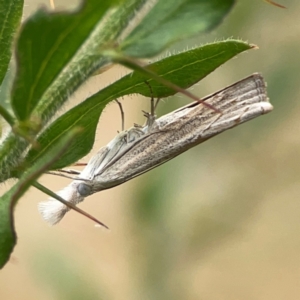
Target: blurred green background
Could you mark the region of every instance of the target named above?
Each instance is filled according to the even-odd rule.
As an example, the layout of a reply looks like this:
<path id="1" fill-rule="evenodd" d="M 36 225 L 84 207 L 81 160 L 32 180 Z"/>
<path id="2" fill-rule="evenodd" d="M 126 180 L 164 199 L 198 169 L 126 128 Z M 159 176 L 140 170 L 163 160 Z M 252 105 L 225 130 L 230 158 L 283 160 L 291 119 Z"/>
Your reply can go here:
<path id="1" fill-rule="evenodd" d="M 97 194 L 87 199 L 80 207 L 96 216 L 110 227 L 110 231 L 95 228 L 92 222 L 71 211 L 58 226 L 50 227 L 42 220 L 37 211 L 37 203 L 47 197 L 32 188 L 20 202 L 16 210 L 16 227 L 18 234 L 18 243 L 10 261 L 0 273 L 0 299 L 114 299 L 152 300 L 237 299 L 300 299 L 300 170 L 299 166 L 300 140 L 299 98 L 300 94 L 300 1 L 279 0 L 287 9 L 279 9 L 260 0 L 240 0 L 221 26 L 209 34 L 174 47 L 175 51 L 230 37 L 243 39 L 259 46 L 259 50 L 252 50 L 228 62 L 192 89 L 195 94 L 203 96 L 226 86 L 254 72 L 262 72 L 268 84 L 268 95 L 275 108 L 273 112 L 227 132 L 189 151 L 168 163 L 119 187 Z M 94 152 L 114 137 L 121 124 L 120 115 L 117 105 L 113 104 L 107 107 L 100 121 Z M 126 70 L 117 66 L 104 75 L 92 78 L 75 94 L 72 104 L 82 101 L 87 96 L 124 75 Z M 148 109 L 150 103 L 146 99 L 134 96 L 123 99 L 127 128 L 134 123 L 143 123 L 141 109 Z M 159 116 L 190 101 L 181 96 L 162 101 L 157 112 Z M 40 181 L 54 190 L 62 189 L 70 181 L 46 175 Z M 23 18 L 27 17 L 42 5 L 50 6 L 47 0 L 34 1 L 27 0 Z M 59 8 L 74 7 L 75 1 L 55 1 Z M 9 188 L 9 183 L 2 190 Z"/>

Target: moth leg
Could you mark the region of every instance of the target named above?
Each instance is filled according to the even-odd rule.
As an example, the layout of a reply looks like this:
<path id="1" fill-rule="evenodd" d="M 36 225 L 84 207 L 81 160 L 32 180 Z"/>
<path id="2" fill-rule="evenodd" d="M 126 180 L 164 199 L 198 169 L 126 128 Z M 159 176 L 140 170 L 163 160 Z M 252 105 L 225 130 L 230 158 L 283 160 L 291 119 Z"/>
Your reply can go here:
<path id="1" fill-rule="evenodd" d="M 141 127 L 135 127 L 133 128 L 127 132 L 126 139 L 126 143 L 129 144 L 134 142 L 138 139 L 145 134 Z"/>
<path id="2" fill-rule="evenodd" d="M 145 84 L 149 87 L 151 95 L 150 102 L 150 113 L 143 111 L 142 111 L 145 117 L 147 118 L 146 125 L 147 126 L 150 128 L 154 123 L 156 118 L 155 111 L 157 107 L 159 101 L 159 97 L 156 101 L 154 101 L 153 92 L 151 85 L 146 81 L 145 80 Z"/>
<path id="3" fill-rule="evenodd" d="M 121 114 L 121 121 L 122 131 L 124 131 L 124 119 L 125 121 L 124 115 L 124 111 L 121 103 L 116 99 L 115 101 L 116 101 L 119 106 Z"/>
<path id="4" fill-rule="evenodd" d="M 134 125 L 134 128 L 142 129 L 144 127 L 141 125 L 136 123 L 132 124 Z"/>
<path id="5" fill-rule="evenodd" d="M 156 117 L 156 115 L 152 115 L 152 113 L 147 112 L 143 110 L 142 110 L 144 118 L 145 116 L 147 120 L 146 119 L 146 123 L 144 127 L 147 126 L 150 128 L 151 128 L 155 121 Z"/>
<path id="6" fill-rule="evenodd" d="M 80 175 L 81 173 L 82 172 L 77 170 L 71 169 L 58 169 L 54 171 L 49 171 L 45 173 L 47 174 L 54 175 L 64 177 L 75 180 L 76 179 L 78 179 L 78 177 L 70 176 L 64 174 L 64 173 L 72 175 Z M 74 166 L 85 166 L 88 164 L 84 163 L 75 163 Z"/>

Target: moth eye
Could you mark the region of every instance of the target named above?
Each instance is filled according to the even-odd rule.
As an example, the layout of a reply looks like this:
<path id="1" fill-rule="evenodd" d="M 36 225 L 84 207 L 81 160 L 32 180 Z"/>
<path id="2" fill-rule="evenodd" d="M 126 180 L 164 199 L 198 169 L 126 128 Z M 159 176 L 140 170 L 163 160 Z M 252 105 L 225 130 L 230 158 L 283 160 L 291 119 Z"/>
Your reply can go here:
<path id="1" fill-rule="evenodd" d="M 88 185 L 84 183 L 80 183 L 77 188 L 78 193 L 82 196 L 85 197 L 91 194 L 92 189 L 91 186 Z"/>

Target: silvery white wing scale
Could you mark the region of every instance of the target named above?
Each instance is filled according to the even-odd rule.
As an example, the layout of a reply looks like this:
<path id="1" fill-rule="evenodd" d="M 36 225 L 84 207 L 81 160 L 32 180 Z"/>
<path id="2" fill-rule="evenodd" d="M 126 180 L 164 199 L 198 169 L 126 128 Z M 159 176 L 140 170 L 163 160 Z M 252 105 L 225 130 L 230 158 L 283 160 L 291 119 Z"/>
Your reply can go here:
<path id="1" fill-rule="evenodd" d="M 202 99 L 223 113 L 219 113 L 197 102 L 192 103 L 150 122 L 144 127 L 134 127 L 120 133 L 106 146 L 100 149 L 91 159 L 80 175 L 65 188 L 57 193 L 61 197 L 75 205 L 82 201 L 88 196 L 102 190 L 114 187 L 148 171 L 164 163 L 191 148 L 224 131 L 239 125 L 252 119 L 272 111 L 273 107 L 269 102 L 266 92 L 266 86 L 262 76 L 256 73 Z M 45 220 L 53 225 L 61 220 L 69 208 L 55 199 L 51 198 L 46 202 L 40 202 L 39 210 Z"/>

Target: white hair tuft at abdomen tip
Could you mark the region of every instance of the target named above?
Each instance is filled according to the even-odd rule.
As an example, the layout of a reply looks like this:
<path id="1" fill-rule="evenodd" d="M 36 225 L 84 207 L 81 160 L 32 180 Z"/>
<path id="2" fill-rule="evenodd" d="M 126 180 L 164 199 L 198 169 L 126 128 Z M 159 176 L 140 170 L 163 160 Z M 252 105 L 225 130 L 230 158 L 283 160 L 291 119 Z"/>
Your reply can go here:
<path id="1" fill-rule="evenodd" d="M 38 210 L 41 214 L 43 219 L 51 225 L 54 225 L 58 223 L 70 209 L 70 208 L 65 205 L 54 198 L 50 198 L 46 201 L 40 202 L 38 206 Z M 78 181 L 74 181 L 62 190 L 57 193 L 57 195 L 74 205 L 76 205 L 85 199 L 77 191 L 77 187 L 79 183 Z"/>

